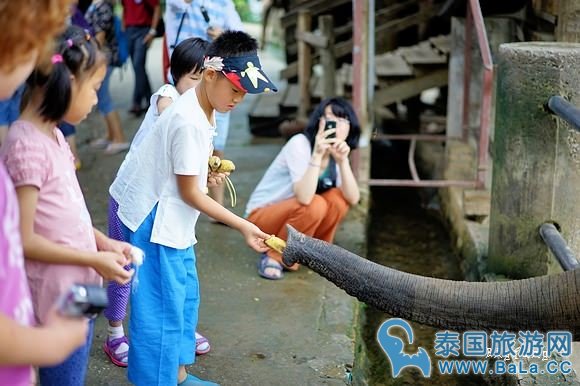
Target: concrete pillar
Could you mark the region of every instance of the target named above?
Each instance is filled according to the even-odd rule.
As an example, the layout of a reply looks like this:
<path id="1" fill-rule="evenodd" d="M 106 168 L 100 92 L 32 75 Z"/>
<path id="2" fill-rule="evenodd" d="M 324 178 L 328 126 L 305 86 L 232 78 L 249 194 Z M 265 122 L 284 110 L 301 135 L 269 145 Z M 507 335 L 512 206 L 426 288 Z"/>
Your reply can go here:
<path id="1" fill-rule="evenodd" d="M 576 105 L 580 107 L 580 44 L 552 43 L 513 43 L 500 46 L 497 82 L 495 135 L 493 150 L 494 157 L 488 267 L 489 271 L 515 278 L 522 278 L 546 274 L 557 265 L 538 234 L 538 228 L 543 222 L 550 221 L 558 224 L 564 237 L 576 255 L 580 257 L 580 136 L 563 121 L 546 112 L 544 106 L 551 95 L 561 95 Z"/>

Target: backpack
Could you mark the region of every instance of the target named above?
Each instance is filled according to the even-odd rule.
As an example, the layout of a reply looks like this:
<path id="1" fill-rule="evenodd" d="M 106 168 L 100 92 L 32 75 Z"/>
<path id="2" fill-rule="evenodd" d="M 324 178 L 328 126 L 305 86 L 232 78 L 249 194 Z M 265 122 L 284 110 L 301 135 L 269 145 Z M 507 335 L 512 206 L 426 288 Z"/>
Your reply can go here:
<path id="1" fill-rule="evenodd" d="M 114 27 L 115 37 L 117 44 L 117 51 L 115 56 L 112 61 L 112 65 L 115 67 L 122 67 L 127 60 L 129 56 L 128 43 L 126 34 L 122 27 L 122 22 L 119 16 L 114 15 Z"/>

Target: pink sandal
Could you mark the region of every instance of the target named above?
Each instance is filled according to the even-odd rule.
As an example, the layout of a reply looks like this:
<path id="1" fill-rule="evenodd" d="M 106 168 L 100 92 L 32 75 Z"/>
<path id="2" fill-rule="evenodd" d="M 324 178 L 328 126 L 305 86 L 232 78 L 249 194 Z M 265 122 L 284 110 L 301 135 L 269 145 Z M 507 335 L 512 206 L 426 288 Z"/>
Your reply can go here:
<path id="1" fill-rule="evenodd" d="M 202 355 L 207 353 L 211 351 L 211 347 L 207 338 L 196 332 L 195 331 L 196 343 L 196 355 Z"/>

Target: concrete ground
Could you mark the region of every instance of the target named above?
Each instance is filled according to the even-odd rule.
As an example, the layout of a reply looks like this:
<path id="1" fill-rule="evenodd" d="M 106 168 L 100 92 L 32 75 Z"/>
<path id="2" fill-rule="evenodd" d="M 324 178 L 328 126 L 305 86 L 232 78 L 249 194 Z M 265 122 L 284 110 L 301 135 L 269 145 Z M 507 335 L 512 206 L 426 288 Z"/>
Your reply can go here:
<path id="1" fill-rule="evenodd" d="M 268 281 L 258 277 L 256 267 L 258 256 L 246 246 L 241 236 L 232 229 L 210 223 L 204 216 L 197 224 L 198 244 L 196 248 L 202 295 L 198 330 L 209 338 L 213 349 L 210 353 L 198 358 L 197 363 L 189 369 L 193 374 L 226 385 L 343 385 L 353 362 L 352 322 L 354 318 L 354 300 L 336 287 L 307 269 L 302 269 L 296 273 L 287 273 L 285 279 L 280 281 Z M 230 133 L 226 150 L 227 157 L 235 161 L 237 168 L 231 178 L 237 189 L 238 205 L 232 211 L 242 214 L 250 193 L 283 143 L 282 139 L 255 139 L 249 133 L 246 116 L 253 99 L 250 95 L 232 114 Z M 106 232 L 108 189 L 125 154 L 106 156 L 88 146 L 86 142 L 104 133 L 104 122 L 98 114 L 92 114 L 78 129 L 79 151 L 83 165 L 79 177 L 95 226 Z M 97 318 L 87 385 L 127 385 L 126 370 L 110 364 L 101 347 L 106 331 L 106 319 L 102 317 Z M 128 69 L 113 75 L 111 89 L 121 115 L 124 130 L 131 139 L 141 121 L 128 114 L 133 83 L 132 71 Z M 353 251 L 362 245 L 361 221 L 346 220 L 335 242 Z M 160 53 L 161 40 L 157 40 L 149 51 L 148 68 L 154 88 L 161 86 Z M 275 79 L 282 66 L 280 55 L 272 50 L 261 54 L 264 67 Z"/>

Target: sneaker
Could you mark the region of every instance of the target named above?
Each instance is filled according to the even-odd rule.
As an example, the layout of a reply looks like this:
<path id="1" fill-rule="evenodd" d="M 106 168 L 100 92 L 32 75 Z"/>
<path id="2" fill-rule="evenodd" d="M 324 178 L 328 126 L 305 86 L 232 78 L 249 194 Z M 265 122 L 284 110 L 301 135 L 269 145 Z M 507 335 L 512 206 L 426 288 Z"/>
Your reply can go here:
<path id="1" fill-rule="evenodd" d="M 185 380 L 179 383 L 178 382 L 178 386 L 220 386 L 219 384 L 209 381 L 203 380 L 192 375 L 193 374 L 188 374 Z"/>
<path id="2" fill-rule="evenodd" d="M 103 350 L 109 358 L 114 365 L 121 367 L 127 367 L 128 359 L 128 350 L 120 353 L 117 353 L 119 346 L 124 343 L 127 345 L 129 344 L 128 340 L 126 336 L 121 336 L 123 337 L 115 339 L 111 339 L 110 340 L 108 336 L 103 344 Z"/>
<path id="3" fill-rule="evenodd" d="M 99 138 L 90 142 L 90 146 L 93 148 L 105 148 L 111 143 L 108 139 L 104 138 Z"/>
<path id="4" fill-rule="evenodd" d="M 125 151 L 129 149 L 130 145 L 128 142 L 124 142 L 120 143 L 110 143 L 105 149 L 103 154 L 112 155 Z"/>
<path id="5" fill-rule="evenodd" d="M 196 355 L 202 355 L 207 353 L 210 352 L 211 348 L 208 339 L 203 336 L 197 332 L 195 332 L 196 342 Z"/>

